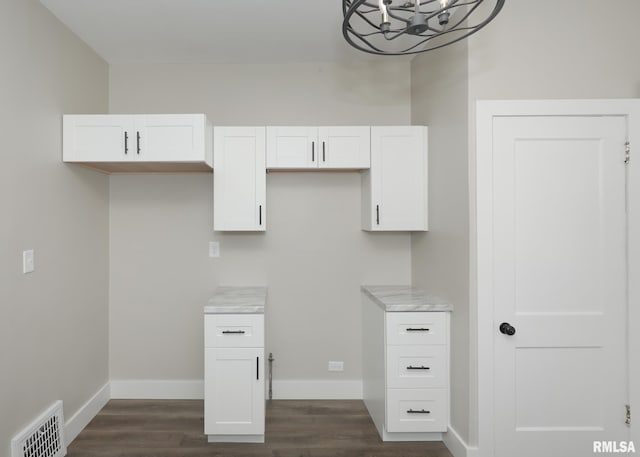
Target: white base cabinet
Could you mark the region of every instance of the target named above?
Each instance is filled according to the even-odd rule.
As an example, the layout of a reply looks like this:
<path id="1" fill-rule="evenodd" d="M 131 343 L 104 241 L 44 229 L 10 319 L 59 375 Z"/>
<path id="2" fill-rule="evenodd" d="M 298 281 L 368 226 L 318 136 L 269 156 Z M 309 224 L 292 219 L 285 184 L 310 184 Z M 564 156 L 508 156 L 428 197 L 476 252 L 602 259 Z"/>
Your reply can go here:
<path id="1" fill-rule="evenodd" d="M 449 422 L 449 312 L 386 312 L 363 293 L 363 396 L 365 404 L 383 441 L 441 440 Z"/>
<path id="2" fill-rule="evenodd" d="M 209 442 L 264 442 L 265 417 L 264 315 L 246 314 L 218 314 L 205 316 L 205 355 L 204 430 Z"/>
<path id="3" fill-rule="evenodd" d="M 77 163 L 106 172 L 165 172 L 210 171 L 213 164 L 212 141 L 212 128 L 204 114 L 158 114 L 154 115 L 63 115 L 63 162 Z"/>

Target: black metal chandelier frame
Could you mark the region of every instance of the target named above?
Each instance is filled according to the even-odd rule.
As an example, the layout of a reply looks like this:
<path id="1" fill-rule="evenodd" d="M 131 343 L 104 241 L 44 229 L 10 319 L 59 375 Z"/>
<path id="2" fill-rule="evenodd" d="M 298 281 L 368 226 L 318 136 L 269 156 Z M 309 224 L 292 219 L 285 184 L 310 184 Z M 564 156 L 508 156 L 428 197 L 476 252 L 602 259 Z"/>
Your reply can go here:
<path id="1" fill-rule="evenodd" d="M 474 22 L 478 15 L 478 9 L 486 0 L 409 0 L 397 5 L 393 5 L 393 0 L 380 0 L 376 3 L 369 0 L 342 0 L 343 12 L 343 20 L 342 29 L 344 37 L 351 46 L 368 53 L 382 55 L 404 55 L 415 54 L 440 48 L 452 44 L 470 36 L 492 21 L 503 7 L 505 0 L 494 0 L 495 4 L 492 10 L 478 22 Z M 411 43 L 406 43 L 398 46 L 399 38 L 410 39 Z M 376 24 L 376 17 L 381 20 Z M 352 22 L 359 22 L 355 26 Z M 455 18 L 450 23 L 450 18 Z"/>

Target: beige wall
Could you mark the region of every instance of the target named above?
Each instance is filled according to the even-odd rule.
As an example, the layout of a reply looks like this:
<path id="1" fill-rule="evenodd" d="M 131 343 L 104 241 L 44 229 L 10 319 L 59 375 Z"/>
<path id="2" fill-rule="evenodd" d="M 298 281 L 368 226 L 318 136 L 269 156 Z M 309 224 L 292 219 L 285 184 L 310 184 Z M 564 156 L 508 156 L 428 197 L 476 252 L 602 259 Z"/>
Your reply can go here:
<path id="1" fill-rule="evenodd" d="M 615 98 L 640 96 L 640 62 L 634 57 L 640 33 L 635 23 L 640 14 L 640 3 L 634 0 L 616 0 L 608 7 L 616 20 L 608 20 L 603 17 L 602 3 L 595 0 L 543 1 L 533 2 L 518 0 L 507 2 L 497 19 L 468 40 L 468 63 L 464 63 L 459 49 L 454 46 L 432 54 L 419 57 L 412 62 L 412 121 L 422 122 L 426 118 L 431 128 L 431 231 L 425 235 L 414 235 L 412 240 L 413 276 L 415 282 L 433 285 L 451 295 L 457 307 L 453 314 L 452 397 L 452 423 L 463 439 L 472 446 L 478 439 L 477 382 L 477 318 L 475 300 L 474 242 L 475 224 L 475 101 L 482 99 Z M 470 257 L 471 273 L 468 281 L 462 277 L 465 255 Z M 436 123 L 445 123 L 438 132 L 450 131 L 450 138 L 436 137 Z M 460 192 L 467 184 L 460 179 L 468 175 L 470 196 L 466 199 Z M 466 93 L 467 107 L 461 108 L 459 96 Z M 455 292 L 469 291 L 468 306 L 464 305 L 465 297 Z M 461 142 L 468 140 L 467 152 L 460 154 Z M 466 206 L 471 208 L 470 218 L 465 217 Z"/>
<path id="2" fill-rule="evenodd" d="M 107 307 L 108 303 L 108 182 L 107 177 L 61 163 L 61 114 L 67 112 L 98 112 L 107 110 L 108 82 L 107 65 L 57 21 L 35 0 L 3 0 L 0 4 L 0 53 L 3 59 L 0 74 L 0 122 L 2 133 L 2 166 L 0 170 L 0 206 L 2 213 L 0 230 L 0 363 L 0 455 L 9 455 L 10 438 L 56 400 L 63 399 L 66 419 L 70 418 L 108 379 Z M 23 249 L 34 249 L 36 270 L 30 274 L 21 274 Z"/>
<path id="3" fill-rule="evenodd" d="M 464 41 L 449 48 L 421 55 L 413 59 L 411 68 L 412 86 L 412 123 L 429 125 L 429 232 L 412 234 L 412 279 L 414 284 L 450 301 L 455 306 L 451 318 L 451 424 L 461 436 L 468 436 L 469 386 L 469 212 L 467 136 L 467 45 Z"/>
<path id="4" fill-rule="evenodd" d="M 406 234 L 371 234 L 360 231 L 360 175 L 356 172 L 343 173 L 270 173 L 267 177 L 267 203 L 268 225 L 266 233 L 224 234 L 212 232 L 212 179 L 210 174 L 185 175 L 111 176 L 110 181 L 110 373 L 113 380 L 152 379 L 198 380 L 203 378 L 202 307 L 219 284 L 234 285 L 266 284 L 269 288 L 266 351 L 275 353 L 274 380 L 361 380 L 361 335 L 359 286 L 364 283 L 410 283 L 410 236 Z M 110 113 L 205 112 L 215 125 L 292 125 L 407 124 L 410 120 L 409 62 L 379 65 L 113 65 L 110 78 Z M 209 259 L 206 244 L 211 240 L 221 241 L 221 258 Z M 345 373 L 327 373 L 328 360 L 344 360 Z"/>

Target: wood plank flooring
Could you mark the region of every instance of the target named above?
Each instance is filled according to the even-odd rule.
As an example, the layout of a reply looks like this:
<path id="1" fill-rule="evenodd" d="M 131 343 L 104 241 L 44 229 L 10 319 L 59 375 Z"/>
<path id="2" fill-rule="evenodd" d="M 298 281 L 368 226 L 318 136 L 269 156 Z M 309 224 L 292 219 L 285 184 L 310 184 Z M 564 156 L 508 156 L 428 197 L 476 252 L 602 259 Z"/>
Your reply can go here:
<path id="1" fill-rule="evenodd" d="M 209 444 L 203 432 L 203 402 L 198 400 L 111 400 L 81 433 L 68 448 L 68 457 L 312 457 L 452 457 L 442 442 L 412 442 L 398 443 L 381 441 L 362 401 L 355 400 L 325 401 L 275 400 L 266 403 L 266 442 L 262 444 Z"/>

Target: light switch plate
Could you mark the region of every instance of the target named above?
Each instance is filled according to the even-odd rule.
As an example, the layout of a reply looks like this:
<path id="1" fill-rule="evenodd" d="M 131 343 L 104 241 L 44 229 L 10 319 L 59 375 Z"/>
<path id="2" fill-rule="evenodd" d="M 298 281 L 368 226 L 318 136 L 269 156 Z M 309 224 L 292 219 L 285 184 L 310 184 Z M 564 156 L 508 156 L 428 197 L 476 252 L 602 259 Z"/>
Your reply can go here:
<path id="1" fill-rule="evenodd" d="M 220 257 L 220 246 L 219 242 L 215 241 L 211 241 L 210 243 L 209 241 L 209 257 L 216 258 Z"/>
<path id="2" fill-rule="evenodd" d="M 32 250 L 27 250 L 23 251 L 23 274 L 26 274 L 34 271 L 35 269 L 35 265 L 34 250 L 30 249 Z"/>

